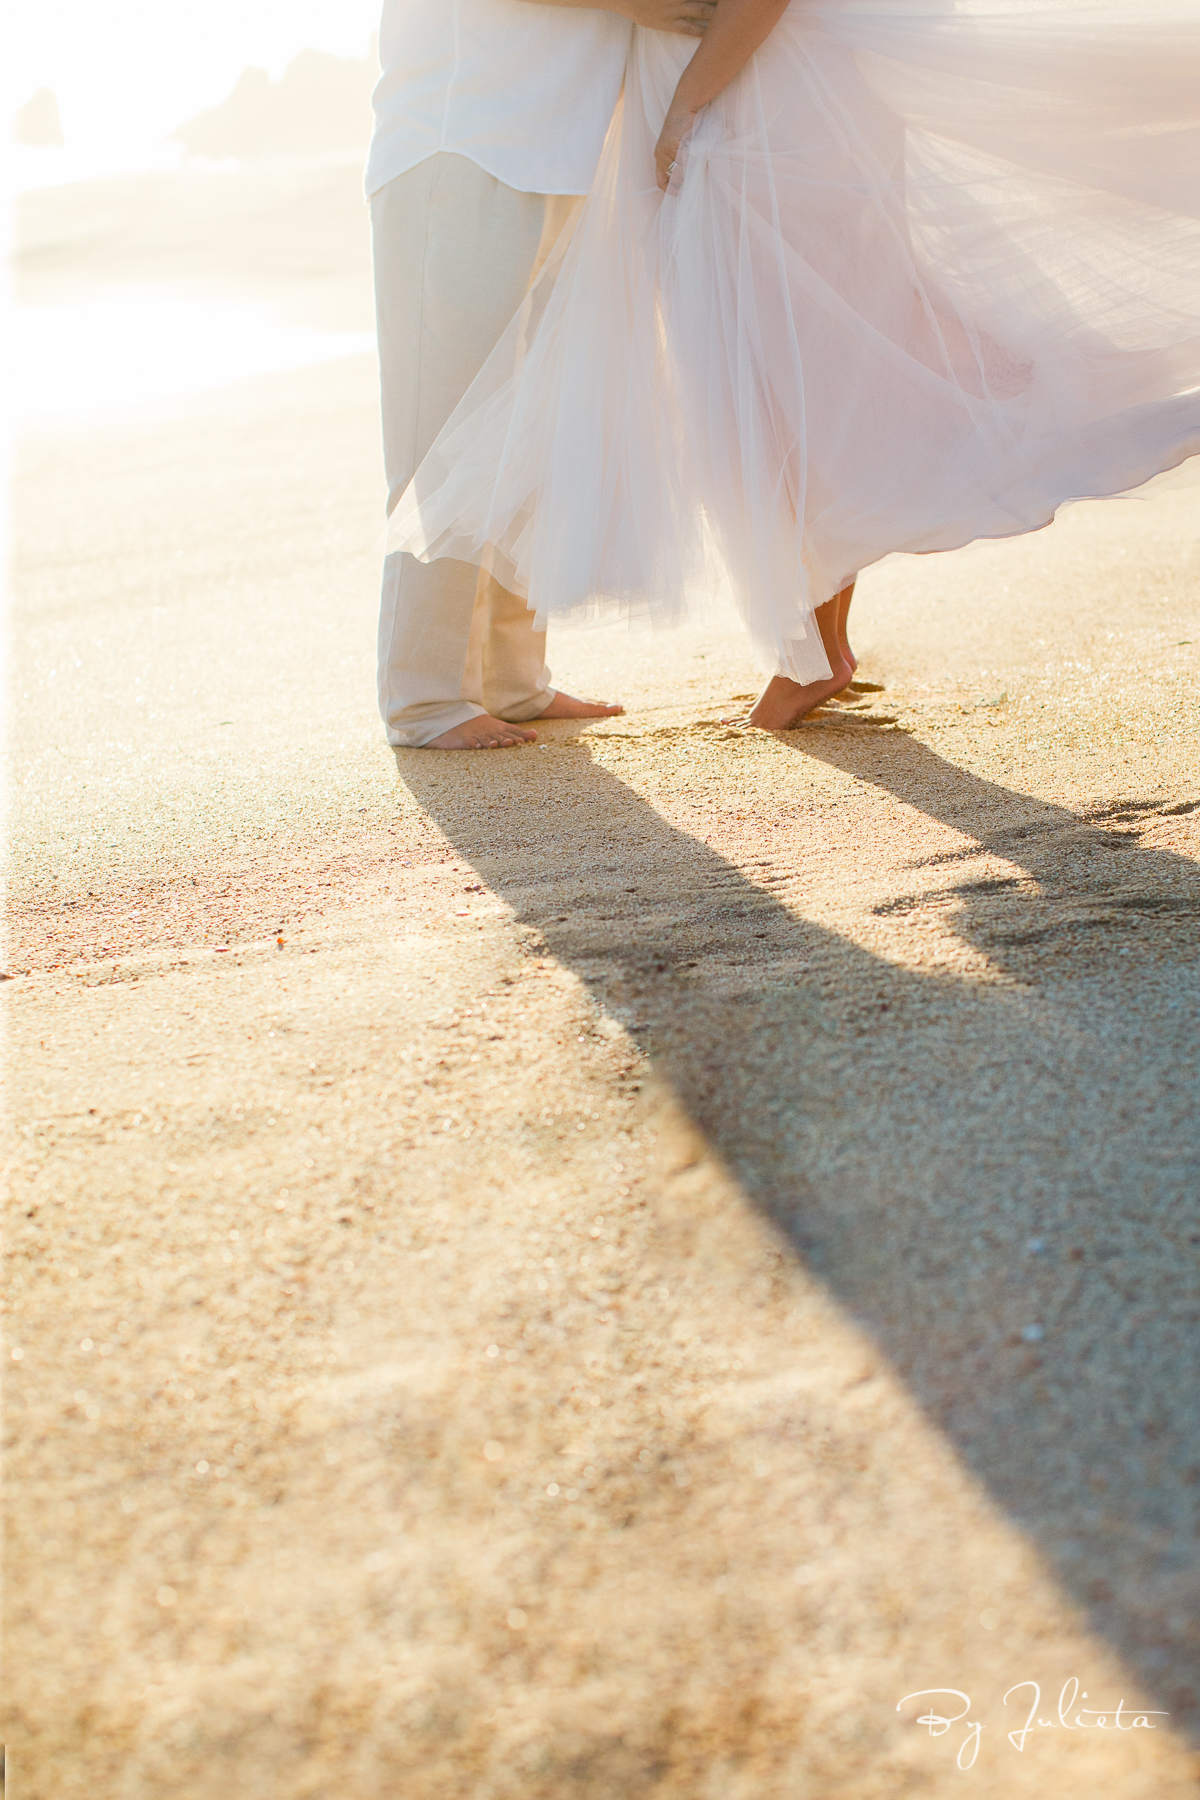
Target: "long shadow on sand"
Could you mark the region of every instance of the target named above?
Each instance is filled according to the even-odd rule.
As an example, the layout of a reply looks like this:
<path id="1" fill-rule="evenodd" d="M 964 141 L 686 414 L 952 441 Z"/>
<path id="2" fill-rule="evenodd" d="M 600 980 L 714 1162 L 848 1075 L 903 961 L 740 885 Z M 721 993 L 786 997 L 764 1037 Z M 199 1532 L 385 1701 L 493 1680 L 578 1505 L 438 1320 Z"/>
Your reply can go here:
<path id="1" fill-rule="evenodd" d="M 784 741 L 882 788 L 972 840 L 916 868 L 876 911 L 932 916 L 989 959 L 987 980 L 899 966 L 802 917 L 703 844 L 677 830 L 589 755 L 586 738 L 561 738 L 546 750 L 459 761 L 397 751 L 400 777 L 480 875 L 629 1028 L 750 1199 L 866 1330 L 993 1495 L 1036 1543 L 1093 1621 L 1157 1690 L 1177 1726 L 1195 1725 L 1200 1668 L 1194 1625 L 1200 1593 L 1200 1390 L 1195 1343 L 1200 1202 L 1197 1016 L 1200 872 L 1190 860 L 1141 846 L 1138 827 L 1152 814 L 1186 807 L 1132 799 L 1086 817 L 975 779 L 901 734 L 809 729 Z M 767 873 L 803 908 L 784 862 Z"/>

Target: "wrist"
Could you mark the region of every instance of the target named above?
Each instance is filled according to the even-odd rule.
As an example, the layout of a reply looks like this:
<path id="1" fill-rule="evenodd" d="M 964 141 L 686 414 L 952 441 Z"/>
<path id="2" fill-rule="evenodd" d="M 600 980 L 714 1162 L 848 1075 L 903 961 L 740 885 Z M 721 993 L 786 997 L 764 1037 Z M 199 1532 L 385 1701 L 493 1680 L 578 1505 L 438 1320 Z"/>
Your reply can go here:
<path id="1" fill-rule="evenodd" d="M 677 89 L 670 103 L 667 116 L 675 125 L 682 124 L 686 128 L 692 121 L 699 108 Z"/>
<path id="2" fill-rule="evenodd" d="M 699 83 L 688 83 L 688 72 L 686 69 L 678 84 L 670 106 L 671 115 L 686 115 L 690 120 L 712 96 L 699 93 Z"/>

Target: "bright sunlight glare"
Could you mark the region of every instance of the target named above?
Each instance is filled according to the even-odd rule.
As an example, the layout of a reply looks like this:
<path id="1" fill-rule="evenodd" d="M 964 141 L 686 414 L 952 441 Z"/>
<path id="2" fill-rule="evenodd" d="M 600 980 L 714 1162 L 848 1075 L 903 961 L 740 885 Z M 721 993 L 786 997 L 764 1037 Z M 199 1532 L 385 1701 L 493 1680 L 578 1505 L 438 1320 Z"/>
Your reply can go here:
<path id="1" fill-rule="evenodd" d="M 63 0 L 56 4 L 9 9 L 3 95 L 9 115 L 42 87 L 57 94 L 67 147 L 110 165 L 120 152 L 148 153 L 189 116 L 224 99 L 246 66 L 262 67 L 277 78 L 296 52 L 307 46 L 343 56 L 363 56 L 379 18 L 380 0 L 208 0 L 202 8 L 164 4 L 159 0 L 117 0 L 106 6 Z"/>

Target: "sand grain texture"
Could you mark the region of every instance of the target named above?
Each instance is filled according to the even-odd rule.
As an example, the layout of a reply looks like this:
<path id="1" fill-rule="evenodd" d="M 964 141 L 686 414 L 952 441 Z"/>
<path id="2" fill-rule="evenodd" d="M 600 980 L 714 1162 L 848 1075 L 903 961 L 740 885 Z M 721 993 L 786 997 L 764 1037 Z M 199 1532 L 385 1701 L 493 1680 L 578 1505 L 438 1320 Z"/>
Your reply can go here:
<path id="1" fill-rule="evenodd" d="M 883 688 L 778 738 L 721 727 L 728 701 L 754 684 L 737 627 L 722 618 L 669 637 L 562 631 L 551 649 L 563 685 L 623 697 L 624 719 L 545 729 L 537 749 L 459 759 L 386 749 L 372 706 L 379 475 L 372 367 L 361 359 L 30 435 L 19 468 L 10 969 L 13 1158 L 7 1353 L 9 1744 L 23 1800 L 296 1800 L 312 1795 L 490 1800 L 862 1800 L 952 1794 L 1175 1800 L 1197 1791 L 1197 1372 L 1200 624 L 1195 491 L 1076 508 L 1035 538 L 872 571 L 855 611 L 863 675 Z M 1046 1719 L 1070 1676 L 1101 1706 L 1161 1708 L 1155 1732 L 1041 1729 L 1017 1752 L 1018 1682 L 1040 1681 Z M 930 1686 L 963 1689 L 983 1735 L 973 1768 L 954 1767 L 964 1727 L 932 1738 L 897 1701 Z M 60 267 L 86 271 L 59 204 Z"/>

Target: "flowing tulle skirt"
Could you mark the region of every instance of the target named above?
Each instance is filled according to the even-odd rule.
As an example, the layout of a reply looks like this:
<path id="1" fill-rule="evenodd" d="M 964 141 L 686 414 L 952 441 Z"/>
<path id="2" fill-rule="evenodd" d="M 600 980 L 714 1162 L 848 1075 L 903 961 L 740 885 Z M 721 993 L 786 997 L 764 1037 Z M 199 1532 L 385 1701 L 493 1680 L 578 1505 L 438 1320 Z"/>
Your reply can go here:
<path id="1" fill-rule="evenodd" d="M 926 0 L 797 0 L 741 75 L 697 119 L 666 197 L 656 189 L 652 149 L 691 42 L 639 30 L 593 193 L 391 516 L 388 548 L 482 562 L 543 617 L 609 609 L 671 621 L 720 589 L 732 590 L 763 668 L 807 682 L 829 672 L 811 611 L 889 551 L 935 551 L 1043 526 L 1065 499 L 1118 493 L 1200 451 L 1200 0 Z"/>

